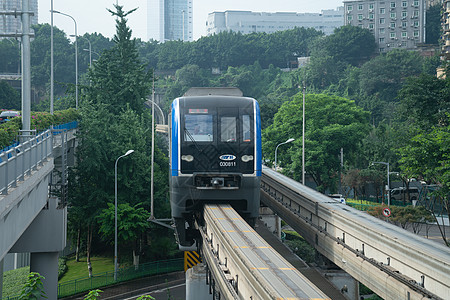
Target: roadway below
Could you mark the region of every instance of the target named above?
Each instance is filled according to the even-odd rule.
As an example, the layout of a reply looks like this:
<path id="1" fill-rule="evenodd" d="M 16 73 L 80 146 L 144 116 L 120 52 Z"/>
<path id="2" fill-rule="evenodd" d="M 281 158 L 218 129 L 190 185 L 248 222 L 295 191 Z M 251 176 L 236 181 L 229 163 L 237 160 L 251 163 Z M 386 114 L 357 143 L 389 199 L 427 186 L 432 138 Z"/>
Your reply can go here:
<path id="1" fill-rule="evenodd" d="M 168 300 L 168 290 L 172 300 L 185 300 L 185 275 L 184 270 L 180 272 L 177 272 L 142 278 L 121 283 L 113 286 L 104 287 L 98 288 L 103 291 L 100 295 L 102 300 L 112 300 L 135 299 L 140 296 L 149 294 L 158 300 L 161 299 Z M 87 291 L 80 294 L 63 298 L 66 300 L 82 300 L 89 291 Z"/>

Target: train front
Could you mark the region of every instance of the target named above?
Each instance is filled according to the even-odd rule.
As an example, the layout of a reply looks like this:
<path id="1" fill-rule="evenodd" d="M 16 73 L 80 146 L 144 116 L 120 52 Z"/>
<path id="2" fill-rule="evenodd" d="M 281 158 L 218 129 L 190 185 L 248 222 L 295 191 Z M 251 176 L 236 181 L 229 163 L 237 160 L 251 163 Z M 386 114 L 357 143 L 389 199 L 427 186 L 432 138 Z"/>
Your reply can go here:
<path id="1" fill-rule="evenodd" d="M 259 207 L 260 179 L 262 168 L 260 113 L 257 101 L 251 98 L 223 96 L 193 96 L 176 98 L 172 104 L 170 138 L 170 196 L 172 215 L 175 223 L 178 242 L 181 250 L 194 249 L 198 234 L 194 224 L 195 218 L 199 223 L 202 219 L 201 212 L 205 203 L 229 203 L 250 223 L 254 222 L 259 213 Z"/>

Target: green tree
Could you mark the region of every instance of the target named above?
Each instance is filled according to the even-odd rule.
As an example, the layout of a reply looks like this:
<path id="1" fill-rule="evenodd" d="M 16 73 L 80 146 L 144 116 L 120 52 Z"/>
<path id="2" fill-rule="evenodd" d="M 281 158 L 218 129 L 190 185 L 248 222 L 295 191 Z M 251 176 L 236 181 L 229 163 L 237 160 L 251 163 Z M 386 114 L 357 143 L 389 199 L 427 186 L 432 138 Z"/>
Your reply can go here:
<path id="1" fill-rule="evenodd" d="M 392 112 L 395 110 L 389 104 L 398 102 L 397 95 L 406 79 L 411 76 L 417 76 L 422 72 L 423 66 L 423 60 L 418 53 L 399 49 L 395 49 L 374 58 L 362 66 L 359 78 L 359 87 L 361 99 L 358 104 L 372 113 L 373 123 L 377 124 L 384 119 L 393 120 Z"/>
<path id="2" fill-rule="evenodd" d="M 438 44 L 441 37 L 442 23 L 442 16 L 441 14 L 442 4 L 438 3 L 429 7 L 426 12 L 426 44 Z"/>
<path id="3" fill-rule="evenodd" d="M 133 264 L 137 267 L 139 264 L 139 258 L 142 251 L 142 244 L 143 235 L 150 226 L 148 219 L 150 217 L 150 213 L 138 205 L 132 206 L 128 203 L 122 203 L 118 205 L 118 213 L 117 217 L 118 221 L 118 241 L 119 245 L 126 245 L 133 244 Z M 111 203 L 108 203 L 108 208 L 103 210 L 101 214 L 96 218 L 100 226 L 99 231 L 102 235 L 103 239 L 111 242 L 111 245 L 114 241 L 115 223 L 115 205 Z"/>
<path id="4" fill-rule="evenodd" d="M 0 42 L 0 57 L 2 57 L 0 64 L 0 73 L 16 73 L 14 74 L 20 73 L 20 45 L 17 40 L 4 38 Z"/>
<path id="5" fill-rule="evenodd" d="M 51 28 L 49 24 L 39 24 L 33 26 L 35 33 L 35 37 L 31 44 L 31 75 L 32 87 L 39 97 L 43 97 L 47 92 L 50 81 L 50 34 Z M 69 85 L 75 85 L 75 52 L 74 45 L 72 45 L 64 32 L 55 27 L 54 28 L 54 71 L 55 93 L 60 95 L 66 90 Z"/>
<path id="6" fill-rule="evenodd" d="M 19 93 L 5 81 L 4 80 L 0 80 L 0 107 L 4 109 L 15 109 L 20 110 L 21 108 L 21 101 Z"/>
<path id="7" fill-rule="evenodd" d="M 340 162 L 338 156 L 342 147 L 349 163 L 353 163 L 355 154 L 359 149 L 361 141 L 368 131 L 368 114 L 356 106 L 353 101 L 335 96 L 320 94 L 308 94 L 306 98 L 305 159 L 305 171 L 312 176 L 317 185 L 319 190 L 324 191 L 328 189 L 332 190 L 336 188 L 338 174 L 340 167 Z M 294 179 L 299 180 L 301 176 L 301 150 L 302 98 L 302 94 L 297 94 L 292 101 L 284 103 L 274 118 L 274 123 L 263 132 L 263 147 L 265 154 L 265 159 L 273 160 L 273 155 L 276 145 L 290 138 L 296 138 L 294 142 L 279 150 L 281 161 L 280 166 L 285 166 L 293 175 Z"/>
<path id="8" fill-rule="evenodd" d="M 116 12 L 109 10 L 112 15 L 117 17 L 116 22 L 116 33 L 113 39 L 115 46 L 109 50 L 104 50 L 101 56 L 97 62 L 95 68 L 91 69 L 88 76 L 93 85 L 89 89 L 88 98 L 95 102 L 108 104 L 111 112 L 117 114 L 129 103 L 131 109 L 141 114 L 144 108 L 143 104 L 150 91 L 151 85 L 152 72 L 146 71 L 139 58 L 136 44 L 136 40 L 131 38 L 132 30 L 128 27 L 126 17 L 136 10 L 134 9 L 125 13 L 122 6 L 115 5 Z"/>
<path id="9" fill-rule="evenodd" d="M 418 77 L 414 77 L 408 78 L 399 93 L 400 102 L 398 112 L 399 120 L 406 123 L 407 127 L 420 128 L 427 131 L 431 128 L 440 124 L 447 124 L 449 119 L 446 114 L 450 112 L 450 78 L 443 80 L 437 78 L 433 75 L 422 74 Z"/>
<path id="10" fill-rule="evenodd" d="M 347 25 L 335 29 L 332 35 L 330 35 L 317 40 L 311 52 L 311 56 L 328 56 L 333 57 L 336 61 L 341 62 L 355 66 L 359 66 L 369 60 L 375 52 L 376 44 L 374 36 L 368 29 L 364 29 L 357 26 Z"/>

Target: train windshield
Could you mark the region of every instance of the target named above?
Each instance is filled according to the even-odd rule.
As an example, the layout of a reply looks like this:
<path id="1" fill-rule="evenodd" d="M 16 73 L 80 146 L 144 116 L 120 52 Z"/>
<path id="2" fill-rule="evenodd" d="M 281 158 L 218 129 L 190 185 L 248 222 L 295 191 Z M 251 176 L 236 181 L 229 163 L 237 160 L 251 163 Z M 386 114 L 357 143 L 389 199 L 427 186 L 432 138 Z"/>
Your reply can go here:
<path id="1" fill-rule="evenodd" d="M 236 142 L 236 131 L 237 133 L 236 124 L 237 126 L 236 117 L 232 117 L 224 116 L 225 117 L 221 117 L 221 122 L 220 126 L 221 130 L 221 142 L 225 142 L 228 143 L 232 142 Z"/>
<path id="2" fill-rule="evenodd" d="M 191 142 L 210 142 L 214 140 L 213 129 L 213 115 L 209 114 L 186 114 L 185 117 L 185 132 L 184 141 Z"/>

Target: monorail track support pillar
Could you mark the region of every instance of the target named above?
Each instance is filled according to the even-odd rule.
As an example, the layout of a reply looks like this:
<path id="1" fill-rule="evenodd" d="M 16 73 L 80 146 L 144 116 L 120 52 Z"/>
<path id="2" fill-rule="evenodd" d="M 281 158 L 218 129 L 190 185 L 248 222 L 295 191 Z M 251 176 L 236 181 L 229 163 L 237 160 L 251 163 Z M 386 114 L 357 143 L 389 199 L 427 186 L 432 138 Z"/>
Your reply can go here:
<path id="1" fill-rule="evenodd" d="M 213 295 L 209 293 L 209 287 L 207 284 L 207 270 L 205 264 L 201 263 L 187 270 L 186 275 L 186 300 L 213 300 Z"/>

